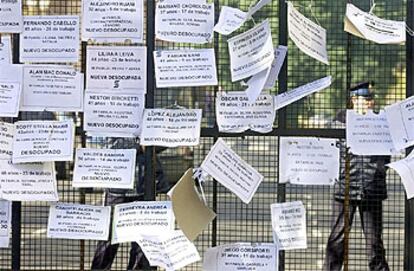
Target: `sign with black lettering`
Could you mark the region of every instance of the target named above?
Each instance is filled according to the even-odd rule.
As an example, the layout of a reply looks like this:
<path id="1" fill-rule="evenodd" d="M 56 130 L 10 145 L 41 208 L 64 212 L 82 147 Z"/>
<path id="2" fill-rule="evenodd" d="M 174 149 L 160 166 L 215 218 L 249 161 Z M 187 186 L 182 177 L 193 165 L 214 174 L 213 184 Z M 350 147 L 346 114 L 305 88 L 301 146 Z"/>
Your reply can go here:
<path id="1" fill-rule="evenodd" d="M 0 0 L 0 33 L 18 33 L 22 32 L 23 27 L 22 6 L 22 0 Z"/>

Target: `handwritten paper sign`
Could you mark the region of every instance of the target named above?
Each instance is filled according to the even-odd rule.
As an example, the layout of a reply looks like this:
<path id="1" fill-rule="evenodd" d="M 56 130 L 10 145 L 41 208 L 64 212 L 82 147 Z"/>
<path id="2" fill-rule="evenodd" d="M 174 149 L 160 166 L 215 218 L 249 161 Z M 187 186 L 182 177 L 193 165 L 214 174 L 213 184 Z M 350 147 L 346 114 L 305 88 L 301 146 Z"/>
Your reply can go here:
<path id="1" fill-rule="evenodd" d="M 256 74 L 270 67 L 274 58 L 274 51 L 272 41 L 270 25 L 269 20 L 265 20 L 253 28 L 228 40 L 229 51 L 230 55 L 230 63 L 232 82 L 237 81 Z"/>
<path id="2" fill-rule="evenodd" d="M 275 114 L 273 98 L 271 95 L 260 95 L 256 102 L 252 104 L 248 102 L 248 98 L 244 92 L 230 92 L 228 93 L 218 93 L 216 100 L 216 115 L 218 127 L 220 132 L 235 133 L 240 133 L 249 129 L 261 133 L 267 133 L 272 131 Z"/>
<path id="3" fill-rule="evenodd" d="M 174 229 L 174 217 L 172 209 L 171 202 L 167 201 L 155 201 L 151 202 L 134 202 L 115 205 L 113 222 L 112 225 L 112 238 L 111 243 L 114 244 L 124 242 L 134 241 L 138 238 L 140 234 L 147 234 L 151 235 L 155 232 L 159 232 L 170 231 Z"/>
<path id="4" fill-rule="evenodd" d="M 189 49 L 187 50 L 178 50 L 158 51 L 154 51 L 155 67 L 156 84 L 158 88 L 190 86 L 209 86 L 218 84 L 214 49 Z"/>
<path id="5" fill-rule="evenodd" d="M 379 18 L 373 14 L 363 11 L 358 8 L 352 4 L 348 3 L 346 8 L 345 25 L 344 29 L 345 31 L 361 38 L 369 40 L 379 44 L 401 44 L 405 42 L 406 38 L 406 25 L 404 21 L 398 21 L 386 20 Z"/>
<path id="6" fill-rule="evenodd" d="M 0 160 L 0 198 L 12 201 L 58 201 L 58 196 L 55 171 L 53 162 L 41 163 L 19 164 L 12 164 L 11 160 Z"/>
<path id="7" fill-rule="evenodd" d="M 200 260 L 200 257 L 196 248 L 193 243 L 190 242 L 181 231 L 177 230 L 178 231 L 164 231 L 157 235 L 141 235 L 137 241 L 143 251 L 151 266 L 158 266 L 166 269 L 167 270 L 177 270 L 185 266 Z"/>
<path id="8" fill-rule="evenodd" d="M 17 117 L 19 112 L 21 92 L 21 87 L 20 83 L 14 82 L 4 82 L 0 81 L 0 117 Z"/>
<path id="9" fill-rule="evenodd" d="M 128 94 L 119 94 L 103 93 L 99 91 L 86 91 L 85 97 L 84 114 L 84 130 L 88 132 L 89 135 L 99 136 L 128 137 L 135 137 L 139 135 L 141 131 L 141 124 L 143 112 L 145 104 L 145 97 L 143 93 L 138 95 Z"/>
<path id="10" fill-rule="evenodd" d="M 5 248 L 9 247 L 10 238 L 11 230 L 12 211 L 11 207 L 12 205 L 10 201 L 0 200 L 0 246 L 1 248 Z"/>
<path id="11" fill-rule="evenodd" d="M 120 90 L 136 94 L 140 92 L 146 93 L 146 68 L 147 64 L 146 60 L 147 56 L 146 47 L 128 46 L 88 46 L 87 51 L 87 66 L 86 89 L 97 89 L 108 91 L 108 90 L 120 92 Z"/>
<path id="12" fill-rule="evenodd" d="M 109 188 L 132 189 L 134 185 L 135 173 L 136 151 L 135 149 L 77 149 L 72 183 L 73 187 L 98 187 Z"/>
<path id="13" fill-rule="evenodd" d="M 74 131 L 74 126 L 73 121 L 20 121 L 15 123 L 15 135 L 13 143 L 13 155 L 12 159 L 14 163 L 45 162 L 46 161 L 73 161 Z"/>
<path id="14" fill-rule="evenodd" d="M 278 246 L 280 250 L 307 249 L 306 217 L 306 210 L 301 201 L 293 201 L 295 202 L 277 203 L 271 205 L 272 227 L 274 232 L 274 236 L 275 242 Z"/>
<path id="15" fill-rule="evenodd" d="M 58 203 L 50 206 L 47 233 L 48 238 L 76 239 L 83 240 L 107 240 L 109 233 L 110 216 L 111 208 L 110 206 L 105 207 L 88 205 L 72 204 Z"/>
<path id="16" fill-rule="evenodd" d="M 22 101 L 20 107 L 22 111 L 44 111 L 67 112 L 79 112 L 83 110 L 83 74 L 70 67 L 60 66 L 26 65 L 23 69 L 23 77 L 24 77 Z"/>
<path id="17" fill-rule="evenodd" d="M 317 92 L 326 88 L 330 86 L 332 82 L 332 77 L 328 76 L 299 87 L 282 93 L 276 96 L 275 97 L 275 104 L 276 110 L 280 109 L 311 94 Z"/>
<path id="18" fill-rule="evenodd" d="M 362 115 L 353 110 L 347 110 L 346 120 L 346 141 L 351 153 L 358 155 L 391 155 L 396 153 L 390 133 L 390 131 L 386 117 L 385 112 L 382 110 L 377 114 L 370 109 L 366 114 Z"/>
<path id="19" fill-rule="evenodd" d="M 240 10 L 239 9 L 226 6 L 222 6 L 219 19 L 217 23 L 214 27 L 214 31 L 223 35 L 228 35 L 232 33 L 238 29 L 243 25 L 246 20 L 247 16 L 247 13 Z"/>
<path id="20" fill-rule="evenodd" d="M 8 35 L 2 35 L 0 45 L 0 63 L 1 65 L 6 64 L 12 64 L 12 62 L 11 37 Z"/>
<path id="21" fill-rule="evenodd" d="M 0 8 L 0 33 L 18 33 L 22 32 L 23 28 L 22 5 L 22 1 L 18 0 L 8 1 L 2 0 Z"/>
<path id="22" fill-rule="evenodd" d="M 207 173 L 240 198 L 244 203 L 248 204 L 251 200 L 253 196 L 264 177 L 255 169 L 242 159 L 220 138 L 219 138 L 206 157 L 201 166 L 202 170 Z"/>
<path id="23" fill-rule="evenodd" d="M 414 96 L 384 108 L 392 140 L 394 145 L 397 150 L 401 150 L 414 144 Z"/>
<path id="24" fill-rule="evenodd" d="M 190 146 L 195 146 L 199 144 L 201 123 L 202 113 L 202 109 L 146 109 L 144 112 L 142 133 L 140 139 L 140 144 L 144 146 L 163 146 L 167 147 Z"/>
<path id="25" fill-rule="evenodd" d="M 329 65 L 328 55 L 327 51 L 326 42 L 326 30 L 317 24 L 308 19 L 297 10 L 296 10 L 291 2 L 288 2 L 288 26 L 289 36 L 298 48 L 303 52 L 313 58 L 327 65 Z"/>
<path id="26" fill-rule="evenodd" d="M 337 145 L 337 140 L 333 139 L 302 137 L 280 137 L 279 172 L 280 172 L 279 179 L 281 183 L 289 182 L 294 184 L 311 185 L 332 185 L 339 177 L 339 165 L 340 151 Z"/>
<path id="27" fill-rule="evenodd" d="M 170 0 L 169 2 L 157 2 L 155 20 L 155 31 L 157 39 L 173 42 L 183 42 L 203 44 L 211 42 L 213 37 L 214 17 L 214 4 L 208 4 L 186 3 L 182 1 Z"/>
<path id="28" fill-rule="evenodd" d="M 204 255 L 203 270 L 206 271 L 220 271 L 224 270 L 229 271 L 250 270 L 261 271 L 278 271 L 278 250 L 276 245 L 271 243 L 235 243 L 233 244 L 223 245 L 215 247 L 209 248 Z"/>
<path id="29" fill-rule="evenodd" d="M 7 123 L 3 122 L 0 122 L 0 160 L 11 160 L 12 156 L 12 152 L 13 146 L 12 148 L 14 133 L 15 133 L 14 129 L 14 124 Z"/>
<path id="30" fill-rule="evenodd" d="M 414 152 L 412 151 L 407 157 L 398 161 L 393 162 L 387 165 L 389 167 L 395 170 L 400 176 L 406 192 L 407 199 L 410 199 L 414 197 L 414 173 L 412 169 L 414 168 Z"/>
<path id="31" fill-rule="evenodd" d="M 79 62 L 79 48 L 80 44 L 79 33 L 79 16 L 24 16 L 24 30 L 20 36 L 20 62 L 37 62 L 41 63 L 50 62 Z"/>
<path id="32" fill-rule="evenodd" d="M 123 42 L 128 39 L 134 42 L 143 42 L 143 20 L 144 16 L 143 11 L 143 0 L 107 0 L 103 1 L 99 0 L 84 0 L 83 2 L 82 15 L 83 20 L 82 29 L 82 40 L 87 41 L 90 39 L 97 41 L 118 42 Z"/>

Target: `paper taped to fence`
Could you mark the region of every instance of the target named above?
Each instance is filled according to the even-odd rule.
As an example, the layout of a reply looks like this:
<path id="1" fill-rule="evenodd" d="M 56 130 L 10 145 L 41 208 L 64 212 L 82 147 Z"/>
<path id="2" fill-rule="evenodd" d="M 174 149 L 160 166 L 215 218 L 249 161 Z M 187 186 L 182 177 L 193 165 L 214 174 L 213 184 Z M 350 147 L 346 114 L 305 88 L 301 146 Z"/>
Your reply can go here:
<path id="1" fill-rule="evenodd" d="M 280 45 L 275 48 L 274 54 L 275 52 L 275 58 L 271 66 L 271 70 L 270 71 L 266 82 L 264 86 L 264 89 L 270 89 L 274 88 L 275 84 L 278 79 L 279 74 L 285 60 L 287 54 L 288 48 L 287 46 Z"/>
<path id="2" fill-rule="evenodd" d="M 274 240 L 280 250 L 305 249 L 307 248 L 307 240 L 306 217 L 306 210 L 301 201 L 293 201 L 295 202 L 277 203 L 271 205 L 272 226 L 273 230 Z"/>
<path id="3" fill-rule="evenodd" d="M 126 92 L 136 94 L 146 92 L 147 60 L 147 52 L 146 47 L 130 46 L 88 46 L 87 51 L 87 67 L 86 88 L 105 91 L 112 91 L 118 93 L 124 93 Z"/>
<path id="4" fill-rule="evenodd" d="M 140 138 L 140 144 L 144 146 L 163 146 L 167 147 L 190 146 L 194 146 L 199 145 L 202 113 L 202 109 L 145 109 L 144 111 L 142 132 Z"/>
<path id="5" fill-rule="evenodd" d="M 279 166 L 279 182 L 284 183 L 289 182 L 294 184 L 309 185 L 333 185 L 335 181 L 339 178 L 339 168 L 340 151 L 336 139 L 317 138 L 309 137 L 280 137 L 280 143 Z"/>
<path id="6" fill-rule="evenodd" d="M 351 153 L 358 155 L 392 155 L 398 153 L 396 151 L 391 137 L 389 125 L 384 111 L 382 110 L 377 114 L 370 110 L 368 110 L 366 114 L 359 114 L 354 110 L 347 110 L 346 121 L 346 141 Z"/>
<path id="7" fill-rule="evenodd" d="M 130 189 L 134 188 L 136 157 L 136 149 L 77 149 L 76 154 L 72 185 L 74 187 L 92 187 L 109 188 Z"/>
<path id="8" fill-rule="evenodd" d="M 0 246 L 1 248 L 5 248 L 9 247 L 11 232 L 12 211 L 11 206 L 12 206 L 12 202 L 3 200 L 0 200 Z"/>
<path id="9" fill-rule="evenodd" d="M 72 239 L 81 240 L 108 240 L 111 208 L 110 206 L 98 206 L 75 204 L 58 203 L 50 206 L 49 216 L 47 230 L 47 237 L 50 238 Z"/>
<path id="10" fill-rule="evenodd" d="M 68 66 L 54 66 L 32 65 L 26 65 L 23 69 L 23 75 L 24 79 L 21 104 L 20 109 L 23 111 L 43 111 L 66 112 L 79 112 L 83 111 L 83 74 Z"/>
<path id="11" fill-rule="evenodd" d="M 307 18 L 303 15 L 296 9 L 294 7 L 292 3 L 288 1 L 288 26 L 289 36 L 298 48 L 303 52 L 313 58 L 327 65 L 329 65 L 328 55 L 326 41 L 326 30 L 322 27 Z"/>
<path id="12" fill-rule="evenodd" d="M 177 183 L 168 193 L 171 199 L 174 213 L 176 219 L 180 229 L 182 230 L 184 234 L 190 241 L 194 241 L 216 216 L 216 215 L 202 200 L 196 189 L 192 175 L 193 175 L 193 168 L 188 169 Z"/>
<path id="13" fill-rule="evenodd" d="M 332 82 L 332 76 L 328 76 L 299 87 L 282 93 L 276 96 L 275 97 L 275 106 L 276 110 L 280 109 L 307 96 L 314 93 L 324 89 L 330 86 Z"/>
<path id="14" fill-rule="evenodd" d="M 252 76 L 270 67 L 274 58 L 274 51 L 272 41 L 270 25 L 269 20 L 266 20 L 251 29 L 228 40 L 228 44 L 230 57 L 230 61 L 231 77 L 233 82 Z"/>
<path id="15" fill-rule="evenodd" d="M 129 203 L 115 205 L 114 212 L 114 216 L 112 224 L 112 238 L 111 243 L 114 244 L 123 242 L 136 241 L 142 233 L 150 235 L 159 232 L 170 231 L 174 229 L 174 217 L 170 201 L 160 201 L 146 202 L 138 201 Z"/>
<path id="16" fill-rule="evenodd" d="M 0 49 L 0 65 L 8 64 L 12 64 L 12 55 L 11 36 L 9 35 L 3 35 L 1 36 Z"/>
<path id="17" fill-rule="evenodd" d="M 190 49 L 186 50 L 178 50 L 154 51 L 155 70 L 156 84 L 158 88 L 175 87 L 204 86 L 212 86 L 218 84 L 217 74 L 214 49 Z"/>
<path id="18" fill-rule="evenodd" d="M 137 137 L 141 131 L 141 125 L 143 112 L 145 104 L 145 97 L 143 93 L 135 95 L 136 94 L 121 94 L 103 93 L 99 90 L 95 91 L 87 90 L 85 95 L 84 116 L 84 130 L 88 132 L 88 135 L 94 136 L 113 137 Z"/>
<path id="19" fill-rule="evenodd" d="M 211 176 L 232 192 L 238 196 L 243 202 L 247 204 L 250 202 L 258 187 L 264 178 L 259 172 L 246 162 L 238 155 L 220 138 L 219 138 L 204 160 L 201 165 L 202 170 Z"/>
<path id="20" fill-rule="evenodd" d="M 0 33 L 18 33 L 22 32 L 23 28 L 22 4 L 22 0 L 15 0 L 11 1 L 1 1 L 0 18 Z"/>
<path id="21" fill-rule="evenodd" d="M 393 104 L 384 108 L 391 135 L 392 140 L 394 145 L 397 150 L 401 150 L 413 145 L 414 143 L 414 96 L 399 102 Z"/>
<path id="22" fill-rule="evenodd" d="M 20 36 L 20 62 L 27 62 L 48 63 L 53 62 L 79 62 L 80 33 L 79 35 L 80 20 L 79 16 L 68 16 L 24 16 L 24 30 Z"/>
<path id="23" fill-rule="evenodd" d="M 272 243 L 235 243 L 233 244 L 223 245 L 215 247 L 209 248 L 204 255 L 203 268 L 204 271 L 220 271 L 224 270 L 229 271 L 250 270 L 261 271 L 278 271 L 278 250 L 276 245 Z"/>
<path id="24" fill-rule="evenodd" d="M 22 88 L 20 83 L 16 82 L 10 82 L 0 81 L 0 117 L 16 117 L 18 116 L 20 104 Z"/>
<path id="25" fill-rule="evenodd" d="M 58 201 L 58 196 L 56 180 L 55 167 L 54 162 L 21 164 L 12 164 L 11 160 L 0 160 L 0 198 L 12 201 Z"/>
<path id="26" fill-rule="evenodd" d="M 143 29 L 144 9 L 143 0 L 82 0 L 82 16 L 83 20 L 82 27 L 82 40 L 87 41 L 90 39 L 101 42 L 105 41 L 110 42 L 125 42 L 125 40 L 130 40 L 133 42 L 141 43 L 143 40 Z"/>
<path id="27" fill-rule="evenodd" d="M 249 103 L 248 98 L 244 92 L 234 92 L 222 93 L 223 92 L 217 94 L 216 103 L 216 118 L 218 126 L 220 132 L 233 133 L 240 133 L 249 129 L 261 133 L 267 133 L 272 131 L 275 117 L 274 102 L 273 96 L 269 95 L 260 95 L 255 103 Z"/>
<path id="28" fill-rule="evenodd" d="M 379 44 L 401 44 L 405 42 L 406 38 L 406 23 L 403 21 L 397 21 L 387 20 L 379 18 L 373 14 L 363 11 L 358 8 L 352 4 L 348 3 L 346 8 L 346 12 L 344 28 L 345 31 L 354 35 L 358 37 L 372 41 Z"/>
<path id="29" fill-rule="evenodd" d="M 214 27 L 214 31 L 223 35 L 228 35 L 232 33 L 242 26 L 246 20 L 247 18 L 247 13 L 240 10 L 239 9 L 226 6 L 222 6 L 219 19 L 217 23 Z"/>
<path id="30" fill-rule="evenodd" d="M 161 232 L 157 235 L 142 235 L 136 240 L 142 249 L 151 266 L 158 266 L 166 269 L 167 270 L 177 270 L 200 260 L 199 254 L 194 244 L 189 241 L 181 231 L 177 230 L 178 231 L 165 231 Z"/>
<path id="31" fill-rule="evenodd" d="M 155 30 L 156 38 L 166 41 L 175 42 L 181 42 L 202 44 L 211 42 L 213 38 L 214 16 L 214 4 L 205 3 L 201 4 L 185 2 L 178 0 L 171 0 L 165 3 L 161 2 L 156 3 L 155 26 Z"/>
<path id="32" fill-rule="evenodd" d="M 393 169 L 400 175 L 402 183 L 405 189 L 407 198 L 408 199 L 414 198 L 414 151 L 410 151 L 412 152 L 406 157 L 405 158 L 398 161 L 393 162 L 387 165 L 389 167 Z"/>
<path id="33" fill-rule="evenodd" d="M 73 161 L 74 133 L 75 130 L 73 121 L 20 121 L 15 123 L 15 134 L 13 144 L 13 154 L 12 159 L 14 163 L 45 162 L 46 161 Z"/>
<path id="34" fill-rule="evenodd" d="M 11 160 L 13 147 L 12 147 L 15 130 L 14 124 L 4 122 L 0 122 L 0 160 Z"/>

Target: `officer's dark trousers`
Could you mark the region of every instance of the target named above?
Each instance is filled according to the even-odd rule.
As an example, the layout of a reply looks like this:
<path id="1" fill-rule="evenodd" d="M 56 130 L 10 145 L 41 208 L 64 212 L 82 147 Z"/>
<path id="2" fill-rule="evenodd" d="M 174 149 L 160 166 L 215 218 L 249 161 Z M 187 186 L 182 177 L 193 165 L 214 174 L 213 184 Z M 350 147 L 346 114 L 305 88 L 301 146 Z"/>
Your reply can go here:
<path id="1" fill-rule="evenodd" d="M 111 245 L 110 241 L 99 241 L 96 248 L 94 257 L 92 263 L 91 270 L 111 270 L 111 266 L 117 253 L 118 248 L 120 244 L 115 244 Z M 146 259 L 141 249 L 138 244 L 133 242 L 131 246 L 128 265 L 127 270 L 141 270 L 145 267 Z M 112 206 L 117 204 L 135 201 L 142 200 L 142 197 L 128 197 L 124 194 L 112 193 L 107 193 L 105 200 L 105 206 Z"/>
<path id="2" fill-rule="evenodd" d="M 349 209 L 349 222 L 351 227 L 357 208 L 358 208 L 361 220 L 362 228 L 365 236 L 367 253 L 369 258 L 369 270 L 376 271 L 388 271 L 389 269 L 385 256 L 385 251 L 381 235 L 382 235 L 382 201 L 370 201 L 366 202 L 351 203 Z M 327 243 L 325 263 L 324 266 L 324 270 L 329 271 L 341 271 L 344 259 L 344 206 L 343 202 L 333 200 L 333 211 L 332 230 Z"/>

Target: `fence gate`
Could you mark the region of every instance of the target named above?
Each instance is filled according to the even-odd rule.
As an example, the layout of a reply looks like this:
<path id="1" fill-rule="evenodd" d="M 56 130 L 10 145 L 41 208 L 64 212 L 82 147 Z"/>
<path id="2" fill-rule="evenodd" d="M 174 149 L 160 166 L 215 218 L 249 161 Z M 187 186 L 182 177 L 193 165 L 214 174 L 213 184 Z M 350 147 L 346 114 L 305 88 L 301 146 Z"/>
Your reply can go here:
<path id="1" fill-rule="evenodd" d="M 281 136 L 307 136 L 344 138 L 345 133 L 343 129 L 328 128 L 328 124 L 338 110 L 346 108 L 347 90 L 352 84 L 365 80 L 374 80 L 377 97 L 377 107 L 381 108 L 412 95 L 414 85 L 413 52 L 413 38 L 407 34 L 407 46 L 391 45 L 378 45 L 349 35 L 343 31 L 343 22 L 347 1 L 309 0 L 291 0 L 304 15 L 326 28 L 330 65 L 324 65 L 302 53 L 287 37 L 287 5 L 285 0 L 274 0 L 254 15 L 254 20 L 249 21 L 240 29 L 240 33 L 267 18 L 270 20 L 274 45 L 289 45 L 288 58 L 282 69 L 277 86 L 270 93 L 274 95 L 329 75 L 333 76 L 333 83 L 331 87 L 278 111 L 273 131 L 264 135 L 249 131 L 241 134 L 219 134 L 215 120 L 215 96 L 219 90 L 234 91 L 242 89 L 240 83 L 231 83 L 227 42 L 227 37 L 216 34 L 213 43 L 203 46 L 164 42 L 154 39 L 154 27 L 155 1 L 145 1 L 145 45 L 148 49 L 148 80 L 147 107 L 164 108 L 176 103 L 187 108 L 203 108 L 202 137 L 199 147 L 168 149 L 160 154 L 164 170 L 171 184 L 177 181 L 187 168 L 199 166 L 217 138 L 221 137 L 240 155 L 265 177 L 251 203 L 246 205 L 216 181 L 207 182 L 205 187 L 208 204 L 217 212 L 217 218 L 195 242 L 201 256 L 209 247 L 234 242 L 272 242 L 270 203 L 299 200 L 305 204 L 307 215 L 308 249 L 280 252 L 280 270 L 305 271 L 322 269 L 326 244 L 331 228 L 331 203 L 333 196 L 333 188 L 326 186 L 303 186 L 278 183 L 278 143 Z M 12 246 L 8 249 L 0 249 L 0 270 L 89 270 L 96 243 L 91 241 L 48 239 L 46 233 L 49 204 L 42 202 L 19 203 L 13 202 Z M 162 49 L 181 49 L 194 47 L 215 48 L 219 82 L 218 87 L 155 88 L 152 51 Z M 388 199 L 384 201 L 383 236 L 390 270 L 414 270 L 414 205 L 405 199 L 404 189 L 397 174 L 390 170 L 387 176 Z M 80 203 L 96 205 L 102 204 L 103 191 L 99 189 L 73 189 L 71 183 L 73 163 L 61 163 L 57 165 L 59 194 L 61 202 Z M 81 15 L 81 0 L 23 0 L 24 15 Z M 414 28 L 414 6 L 412 0 L 378 0 L 374 11 L 377 16 L 393 20 L 406 20 L 408 25 Z M 360 219 L 357 215 L 349 237 L 349 270 L 368 270 L 368 262 Z M 73 119 L 76 124 L 76 147 L 105 148 L 105 139 L 86 136 L 82 128 L 82 114 L 54 114 L 55 119 Z M 146 148 L 146 178 L 145 199 L 167 199 L 165 194 L 156 195 L 154 181 L 154 148 Z M 232 6 L 246 11 L 255 0 L 214 0 L 217 21 L 221 6 Z M 113 270 L 125 270 L 129 255 L 129 244 L 122 244 L 113 265 Z M 86 71 L 86 49 L 89 44 L 83 42 L 81 60 L 76 66 L 82 73 Z M 19 54 L 18 35 L 13 35 L 13 62 L 18 64 Z M 369 10 L 371 0 L 358 0 L 353 3 L 364 10 Z M 47 115 L 25 113 L 24 119 L 45 119 Z M 183 270 L 201 270 L 201 262 L 188 267 Z"/>

